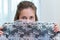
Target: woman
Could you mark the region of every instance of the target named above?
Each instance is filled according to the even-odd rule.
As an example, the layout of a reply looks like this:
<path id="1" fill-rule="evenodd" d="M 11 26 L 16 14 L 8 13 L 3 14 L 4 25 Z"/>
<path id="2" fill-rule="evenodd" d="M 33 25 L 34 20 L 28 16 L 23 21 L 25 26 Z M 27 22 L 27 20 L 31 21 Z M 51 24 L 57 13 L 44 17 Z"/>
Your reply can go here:
<path id="1" fill-rule="evenodd" d="M 18 20 L 22 20 L 31 21 L 38 21 L 36 13 L 36 9 L 35 5 L 31 2 L 27 1 L 22 1 L 24 2 L 19 3 L 17 7 L 16 15 L 15 16 L 14 21 Z"/>
<path id="2" fill-rule="evenodd" d="M 19 20 L 25 20 L 29 22 L 30 21 L 37 21 L 38 20 L 36 14 L 36 9 L 35 5 L 31 2 L 27 1 L 22 1 L 24 2 L 19 3 L 17 7 L 16 15 L 15 16 L 14 21 Z M 3 33 L 1 32 L 0 32 L 1 35 Z"/>
<path id="3" fill-rule="evenodd" d="M 15 16 L 14 21 L 18 20 L 22 20 L 20 21 L 24 20 L 28 22 L 33 22 L 38 21 L 38 19 L 36 13 L 37 8 L 36 7 L 32 2 L 27 1 L 23 1 L 19 3 L 17 7 L 16 15 Z M 58 32 L 59 30 L 57 25 L 55 24 L 54 32 Z M 1 34 L 2 34 L 1 30 L 0 33 Z"/>
<path id="4" fill-rule="evenodd" d="M 20 21 L 24 20 L 28 22 L 35 21 L 33 22 L 38 21 L 38 19 L 36 13 L 37 8 L 36 7 L 32 2 L 26 1 L 22 1 L 24 2 L 20 2 L 17 7 L 16 15 L 15 16 L 14 21 L 18 20 L 22 20 Z M 58 32 L 59 30 L 57 25 L 55 23 L 54 32 Z M 32 38 L 29 39 L 32 40 Z M 46 40 L 48 40 L 47 38 Z M 45 39 L 45 38 L 44 37 L 44 39 Z M 42 38 L 42 40 L 43 40 L 43 39 Z"/>
<path id="5" fill-rule="evenodd" d="M 38 21 L 38 19 L 36 13 L 37 8 L 36 7 L 32 2 L 26 1 L 22 1 L 24 2 L 20 2 L 17 7 L 16 15 L 15 16 L 14 21 L 19 20 L 26 20 L 27 22 L 32 21 Z M 56 32 L 60 31 L 57 24 L 55 24 L 54 31 L 55 32 Z"/>

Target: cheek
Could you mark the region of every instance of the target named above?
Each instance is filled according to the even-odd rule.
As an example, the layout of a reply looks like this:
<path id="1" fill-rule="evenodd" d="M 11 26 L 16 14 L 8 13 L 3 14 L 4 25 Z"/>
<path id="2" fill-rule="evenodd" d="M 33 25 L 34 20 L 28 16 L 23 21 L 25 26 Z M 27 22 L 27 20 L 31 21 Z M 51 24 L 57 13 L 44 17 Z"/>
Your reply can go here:
<path id="1" fill-rule="evenodd" d="M 19 19 L 21 21 L 24 19 Z"/>
<path id="2" fill-rule="evenodd" d="M 35 18 L 33 20 L 35 23 Z"/>
<path id="3" fill-rule="evenodd" d="M 21 21 L 25 21 L 24 22 L 28 20 L 22 17 L 19 17 L 20 22 Z"/>
<path id="4" fill-rule="evenodd" d="M 22 16 L 19 16 L 19 20 L 21 21 L 24 20 L 20 17 Z"/>
<path id="5" fill-rule="evenodd" d="M 20 21 L 24 21 L 23 20 L 25 19 L 22 19 L 20 16 L 19 19 Z"/>
<path id="6" fill-rule="evenodd" d="M 34 17 L 31 19 L 35 21 L 35 17 Z"/>

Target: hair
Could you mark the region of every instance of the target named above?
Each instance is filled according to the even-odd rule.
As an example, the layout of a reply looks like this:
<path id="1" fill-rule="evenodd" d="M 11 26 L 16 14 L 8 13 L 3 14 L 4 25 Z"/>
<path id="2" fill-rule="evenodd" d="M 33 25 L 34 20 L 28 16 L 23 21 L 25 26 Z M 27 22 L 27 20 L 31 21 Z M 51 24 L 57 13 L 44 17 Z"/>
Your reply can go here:
<path id="1" fill-rule="evenodd" d="M 39 20 L 37 18 L 36 12 L 37 8 L 36 7 L 32 2 L 27 1 L 23 1 L 21 2 L 17 5 L 17 9 L 16 14 L 14 20 L 15 21 L 19 19 L 20 13 L 18 12 L 20 12 L 24 9 L 28 8 L 32 8 L 35 12 L 35 21 Z"/>

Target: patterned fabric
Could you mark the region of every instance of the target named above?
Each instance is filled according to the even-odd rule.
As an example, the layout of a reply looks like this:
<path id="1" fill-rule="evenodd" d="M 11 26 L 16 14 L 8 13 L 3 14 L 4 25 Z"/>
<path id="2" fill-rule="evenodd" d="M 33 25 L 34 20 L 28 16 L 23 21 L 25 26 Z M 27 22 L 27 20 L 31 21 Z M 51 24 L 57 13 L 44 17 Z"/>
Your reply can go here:
<path id="1" fill-rule="evenodd" d="M 20 21 L 18 20 L 12 23 L 6 23 L 3 25 L 3 32 L 4 32 L 3 36 L 5 40 L 57 40 L 57 35 L 54 35 L 58 33 L 56 33 L 53 31 L 54 30 L 54 23 L 46 23 L 46 22 L 45 23 L 42 23 L 42 22 L 29 22 L 28 24 L 26 21 Z M 4 39 L 0 37 L 0 39 Z M 60 37 L 59 35 L 58 37 Z M 58 34 L 59 34 L 59 33 Z"/>

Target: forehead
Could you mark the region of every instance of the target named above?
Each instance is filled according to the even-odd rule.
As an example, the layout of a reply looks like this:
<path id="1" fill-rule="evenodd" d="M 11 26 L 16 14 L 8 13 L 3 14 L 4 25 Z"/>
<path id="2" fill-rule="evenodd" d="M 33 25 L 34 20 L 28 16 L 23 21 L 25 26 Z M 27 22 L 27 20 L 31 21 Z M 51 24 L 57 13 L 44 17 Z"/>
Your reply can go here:
<path id="1" fill-rule="evenodd" d="M 35 11 L 31 8 L 26 8 L 22 10 L 21 9 L 20 16 L 35 16 Z"/>

